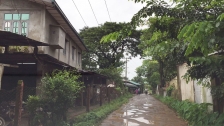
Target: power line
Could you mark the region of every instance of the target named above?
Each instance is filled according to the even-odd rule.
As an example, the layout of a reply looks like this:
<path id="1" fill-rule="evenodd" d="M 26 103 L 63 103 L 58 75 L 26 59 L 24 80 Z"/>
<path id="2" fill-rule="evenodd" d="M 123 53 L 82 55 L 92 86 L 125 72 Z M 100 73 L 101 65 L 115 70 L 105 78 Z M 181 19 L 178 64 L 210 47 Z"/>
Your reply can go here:
<path id="1" fill-rule="evenodd" d="M 79 14 L 83 21 L 86 26 L 87 26 L 87 25 L 79 10 L 74 1 L 75 0 L 72 0 Z"/>
<path id="2" fill-rule="evenodd" d="M 112 22 L 111 19 L 108 7 L 106 1 L 107 0 L 103 0 L 105 1 L 105 3 L 107 10 L 110 21 L 111 22 Z"/>
<path id="3" fill-rule="evenodd" d="M 88 1 L 89 3 L 93 13 L 97 23 L 99 26 L 99 23 L 94 12 L 91 4 L 89 0 Z"/>

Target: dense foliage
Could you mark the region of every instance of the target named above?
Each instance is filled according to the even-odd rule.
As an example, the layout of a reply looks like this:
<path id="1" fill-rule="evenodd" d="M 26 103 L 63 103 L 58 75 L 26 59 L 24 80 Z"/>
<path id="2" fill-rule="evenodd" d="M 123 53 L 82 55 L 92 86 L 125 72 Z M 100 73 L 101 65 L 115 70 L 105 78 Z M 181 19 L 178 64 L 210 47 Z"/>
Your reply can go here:
<path id="1" fill-rule="evenodd" d="M 166 81 L 170 81 L 171 80 L 177 75 L 176 66 L 177 65 L 181 64 L 184 62 L 188 62 L 187 58 L 183 55 L 186 49 L 186 45 L 178 40 L 177 37 L 178 29 L 180 28 L 179 21 L 179 20 L 173 18 L 167 17 L 153 17 L 155 18 L 150 18 L 148 22 L 149 26 L 149 28 L 145 30 L 144 31 L 141 37 L 142 42 L 139 46 L 143 51 L 144 49 L 144 54 L 147 56 L 151 56 L 153 60 L 154 60 L 158 61 L 159 65 L 160 82 L 161 86 L 164 86 Z"/>
<path id="2" fill-rule="evenodd" d="M 180 0 L 173 1 L 174 3 L 173 5 L 169 5 L 169 4 L 162 0 L 157 1 L 139 0 L 135 0 L 135 2 L 145 2 L 148 4 L 142 9 L 133 17 L 132 21 L 133 25 L 138 25 L 142 22 L 142 18 L 149 17 L 153 15 L 160 20 L 156 21 L 159 27 L 162 27 L 167 24 L 168 24 L 170 31 L 166 30 L 168 35 L 172 35 L 178 42 L 171 46 L 173 47 L 181 45 L 185 45 L 185 51 L 183 52 L 184 56 L 188 56 L 187 58 L 192 61 L 193 65 L 197 66 L 202 63 L 207 65 L 215 63 L 211 62 L 213 57 L 207 55 L 216 51 L 222 50 L 223 48 L 222 39 L 223 41 L 222 32 L 224 26 L 223 23 L 223 15 L 222 13 L 224 9 L 222 6 L 223 1 L 217 0 L 208 1 L 208 0 L 199 1 L 195 0 L 190 1 Z M 157 38 L 162 39 L 164 38 L 164 34 L 163 36 L 156 32 L 153 32 Z M 205 72 L 201 74 L 205 77 L 211 73 Z M 200 67 L 196 67 L 199 69 L 194 69 L 194 73 L 195 72 L 201 71 Z M 170 20 L 174 20 L 174 21 L 173 26 L 170 24 Z M 157 47 L 158 50 L 164 49 L 164 47 Z M 192 78 L 199 79 L 192 74 Z M 169 21 L 164 21 L 167 17 L 169 18 Z M 159 41 L 154 39 L 153 42 Z M 211 69 L 208 67 L 203 67 L 204 68 Z M 219 70 L 217 70 L 217 74 L 219 74 Z M 162 32 L 161 30 L 157 32 Z M 172 40 L 173 43 L 175 40 Z M 158 44 L 155 45 L 158 46 Z"/>
<path id="3" fill-rule="evenodd" d="M 123 37 L 119 39 L 115 40 L 105 40 L 105 42 L 101 42 L 101 40 L 104 36 L 121 30 L 126 28 L 129 25 L 124 23 L 107 22 L 97 27 L 90 27 L 92 28 L 86 27 L 82 29 L 81 28 L 80 35 L 81 37 L 85 43 L 89 51 L 84 53 L 83 58 L 83 69 L 90 70 L 96 70 L 98 66 L 98 68 L 102 69 L 106 68 L 111 67 L 117 68 L 122 66 L 124 62 L 123 63 L 122 59 L 126 53 L 132 56 L 137 56 L 142 51 L 137 48 L 137 47 L 140 42 L 140 31 L 135 30 L 130 34 L 124 38 Z"/>
<path id="4" fill-rule="evenodd" d="M 153 92 L 154 94 L 157 86 L 158 84 L 159 86 L 159 79 L 160 81 L 159 74 L 159 65 L 157 61 L 147 60 L 143 60 L 142 65 L 140 67 L 136 68 L 137 77 L 136 75 L 136 77 L 142 78 L 142 81 L 143 79 L 145 85 L 150 85 L 151 89 Z M 138 82 L 137 80 L 136 82 Z"/>
<path id="5" fill-rule="evenodd" d="M 107 79 L 114 82 L 116 85 L 116 86 L 122 88 L 120 89 L 124 89 L 123 86 L 123 78 L 121 76 L 123 70 L 121 69 L 123 68 L 121 68 L 107 67 L 109 68 L 99 69 L 97 71 L 99 74 L 107 76 Z"/>
<path id="6" fill-rule="evenodd" d="M 33 125 L 38 125 L 36 124 L 41 123 L 43 125 L 50 125 L 55 126 L 60 125 L 61 122 L 66 121 L 66 114 L 68 110 L 73 104 L 77 95 L 80 91 L 82 88 L 82 84 L 79 80 L 78 81 L 79 77 L 75 71 L 69 71 L 65 70 L 61 71 L 57 70 L 52 73 L 53 74 L 48 74 L 44 77 L 43 78 L 41 82 L 42 86 L 40 87 L 41 91 L 41 96 L 30 96 L 27 104 L 30 115 L 33 117 L 33 122 L 32 120 Z M 48 116 L 47 112 L 51 112 Z M 49 118 L 50 122 L 47 121 Z M 35 111 L 38 110 L 40 111 Z"/>
<path id="7" fill-rule="evenodd" d="M 180 116 L 187 121 L 190 126 L 222 126 L 224 122 L 224 114 L 220 114 L 215 112 L 209 112 L 208 108 L 211 107 L 211 104 L 207 103 L 200 103 L 202 104 L 193 103 L 189 101 L 185 100 L 186 101 L 180 101 L 170 97 L 168 97 L 154 96 L 157 98 L 167 105 L 171 108 L 175 110 L 179 115 Z"/>
<path id="8" fill-rule="evenodd" d="M 213 85 L 201 83 L 205 86 L 211 87 L 212 94 L 216 101 L 215 105 L 218 105 L 218 110 L 216 106 L 214 111 L 224 112 L 222 107 L 224 99 L 223 94 L 223 82 L 224 78 L 223 73 L 224 68 L 223 61 L 223 42 L 224 38 L 222 34 L 224 30 L 224 22 L 223 24 L 224 14 L 223 1 L 219 0 L 173 0 L 171 4 L 163 0 L 158 0 L 154 1 L 150 0 L 133 0 L 136 2 L 146 3 L 146 6 L 133 16 L 131 24 L 135 27 L 140 25 L 146 21 L 148 21 L 150 26 L 147 30 L 149 30 L 142 45 L 144 50 L 147 55 L 150 55 L 160 63 L 160 68 L 163 67 L 168 64 L 170 68 L 174 69 L 175 64 L 177 65 L 182 63 L 187 62 L 189 66 L 192 66 L 188 72 L 186 76 L 192 79 L 197 79 L 202 82 L 203 78 L 209 78 L 213 81 Z M 162 70 L 160 69 L 160 75 L 163 75 Z M 161 83 L 164 83 L 162 76 L 161 78 Z M 162 61 L 166 61 L 165 63 Z"/>

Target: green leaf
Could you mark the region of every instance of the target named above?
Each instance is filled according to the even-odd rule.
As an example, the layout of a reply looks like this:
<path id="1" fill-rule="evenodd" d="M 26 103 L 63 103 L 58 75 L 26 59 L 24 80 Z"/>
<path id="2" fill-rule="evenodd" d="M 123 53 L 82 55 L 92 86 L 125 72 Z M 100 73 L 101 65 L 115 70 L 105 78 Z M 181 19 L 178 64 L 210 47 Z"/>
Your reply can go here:
<path id="1" fill-rule="evenodd" d="M 215 26 L 218 27 L 220 26 L 220 22 L 217 22 Z"/>

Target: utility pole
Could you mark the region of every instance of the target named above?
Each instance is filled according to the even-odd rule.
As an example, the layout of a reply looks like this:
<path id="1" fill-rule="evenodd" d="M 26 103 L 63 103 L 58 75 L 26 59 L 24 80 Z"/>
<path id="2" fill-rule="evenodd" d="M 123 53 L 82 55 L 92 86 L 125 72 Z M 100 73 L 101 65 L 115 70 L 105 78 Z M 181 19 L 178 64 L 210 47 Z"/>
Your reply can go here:
<path id="1" fill-rule="evenodd" d="M 127 59 L 126 57 L 126 62 L 125 75 L 125 79 L 127 79 Z"/>

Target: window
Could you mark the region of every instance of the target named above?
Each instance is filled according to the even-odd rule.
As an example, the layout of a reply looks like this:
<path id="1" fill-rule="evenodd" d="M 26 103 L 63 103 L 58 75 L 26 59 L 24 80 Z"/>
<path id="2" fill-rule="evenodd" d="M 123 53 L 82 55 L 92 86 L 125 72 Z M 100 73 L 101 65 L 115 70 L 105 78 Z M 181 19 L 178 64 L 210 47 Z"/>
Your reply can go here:
<path id="1" fill-rule="evenodd" d="M 18 33 L 16 34 L 20 33 L 18 31 L 19 28 L 18 27 L 18 22 L 13 22 L 13 33 Z"/>
<path id="2" fill-rule="evenodd" d="M 82 53 L 78 52 L 78 64 L 80 67 L 81 63 L 81 54 Z"/>
<path id="3" fill-rule="evenodd" d="M 11 31 L 10 29 L 11 25 L 10 27 L 11 23 L 12 22 L 5 22 L 4 30 L 7 31 Z"/>
<path id="4" fill-rule="evenodd" d="M 64 44 L 63 54 L 66 54 L 67 48 L 67 46 L 68 40 L 65 40 L 65 46 Z"/>
<path id="5" fill-rule="evenodd" d="M 22 22 L 22 28 L 21 33 L 22 35 L 27 36 L 27 22 Z"/>
<path id="6" fill-rule="evenodd" d="M 4 29 L 5 31 L 9 31 L 14 33 L 19 34 L 26 36 L 27 36 L 28 30 L 28 26 L 29 14 L 4 14 Z"/>
<path id="7" fill-rule="evenodd" d="M 72 47 L 72 60 L 76 59 L 75 58 L 75 47 Z"/>

